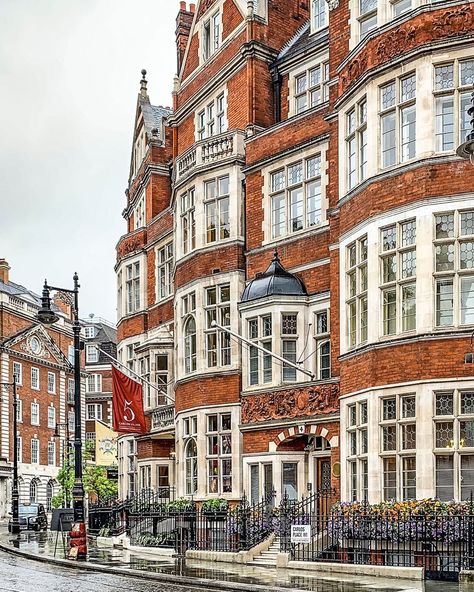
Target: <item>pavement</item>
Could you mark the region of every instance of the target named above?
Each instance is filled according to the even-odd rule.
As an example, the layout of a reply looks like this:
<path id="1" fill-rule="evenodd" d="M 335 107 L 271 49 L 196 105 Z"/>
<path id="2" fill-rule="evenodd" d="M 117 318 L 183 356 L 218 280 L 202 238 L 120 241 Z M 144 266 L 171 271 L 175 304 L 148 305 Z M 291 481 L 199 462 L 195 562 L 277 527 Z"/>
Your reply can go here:
<path id="1" fill-rule="evenodd" d="M 0 591 L 31 592 L 59 592 L 96 591 L 131 590 L 135 592 L 201 590 L 212 592 L 219 590 L 250 592 L 304 592 L 308 591 L 325 592 L 474 592 L 474 586 L 442 582 L 418 582 L 390 579 L 345 576 L 341 574 L 331 577 L 298 570 L 289 570 L 221 563 L 210 563 L 168 558 L 151 558 L 144 553 L 134 552 L 118 549 L 100 549 L 90 545 L 88 562 L 74 562 L 64 558 L 61 537 L 56 541 L 56 533 L 22 533 L 17 539 L 0 527 Z M 73 575 L 74 586 L 71 582 L 71 571 Z"/>

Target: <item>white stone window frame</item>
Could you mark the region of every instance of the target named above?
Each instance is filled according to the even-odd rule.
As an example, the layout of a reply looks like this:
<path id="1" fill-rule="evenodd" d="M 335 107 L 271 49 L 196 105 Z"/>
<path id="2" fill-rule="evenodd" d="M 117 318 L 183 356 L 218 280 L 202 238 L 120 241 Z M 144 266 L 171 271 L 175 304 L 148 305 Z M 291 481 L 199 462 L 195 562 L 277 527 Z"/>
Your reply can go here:
<path id="1" fill-rule="evenodd" d="M 380 334 L 382 338 L 391 338 L 395 335 L 416 333 L 416 311 L 417 307 L 416 296 L 417 285 L 416 264 L 414 275 L 405 277 L 402 276 L 402 258 L 410 253 L 414 253 L 416 262 L 417 253 L 416 219 L 412 218 L 380 228 L 380 237 L 379 241 L 380 253 L 379 263 L 380 277 L 380 296 L 381 300 L 380 307 Z M 395 291 L 396 298 L 395 303 L 395 332 L 389 333 L 385 331 L 384 303 L 385 293 Z M 409 289 L 414 286 L 415 297 L 415 327 L 404 328 L 404 301 L 403 297 L 406 289 Z M 396 238 L 396 245 L 394 248 L 383 250 L 383 240 L 382 235 L 383 231 L 392 227 L 395 226 Z M 403 225 L 415 223 L 415 242 L 405 245 L 402 244 L 402 231 Z M 383 260 L 391 257 L 395 257 L 395 278 L 384 281 L 384 269 Z"/>
<path id="2" fill-rule="evenodd" d="M 32 402 L 31 401 L 30 410 L 30 424 L 35 426 L 39 426 L 40 424 L 40 406 L 36 399 Z"/>
<path id="3" fill-rule="evenodd" d="M 242 335 L 261 346 L 271 342 L 272 352 L 282 356 L 282 340 L 295 338 L 297 340 L 296 353 L 297 360 L 304 360 L 302 367 L 318 376 L 318 356 L 317 345 L 318 341 L 325 342 L 330 338 L 329 332 L 323 336 L 315 335 L 315 330 L 311 326 L 315 321 L 315 314 L 327 310 L 329 315 L 329 303 L 327 295 L 322 294 L 311 297 L 270 297 L 264 301 L 260 300 L 240 305 Z M 242 387 L 245 392 L 250 392 L 272 388 L 284 388 L 290 385 L 310 381 L 309 377 L 301 372 L 296 371 L 296 381 L 287 382 L 282 380 L 283 363 L 272 358 L 272 380 L 264 382 L 264 362 L 265 354 L 258 350 L 258 382 L 251 385 L 250 376 L 250 345 L 244 344 L 242 348 Z M 281 335 L 281 322 L 282 314 L 297 314 L 297 335 Z M 272 319 L 272 335 L 265 335 L 263 329 L 263 319 L 269 315 Z M 258 328 L 258 336 L 253 338 L 249 331 L 249 322 L 257 318 Z"/>
<path id="4" fill-rule="evenodd" d="M 177 290 L 175 294 L 176 325 L 175 330 L 175 337 L 177 345 L 175 366 L 177 374 L 176 381 L 191 375 L 185 373 L 184 327 L 186 320 L 192 312 L 196 323 L 196 370 L 190 374 L 213 374 L 217 371 L 228 371 L 240 369 L 240 346 L 235 340 L 231 340 L 231 364 L 227 366 L 207 367 L 205 336 L 206 321 L 205 312 L 205 289 L 222 284 L 230 284 L 231 299 L 230 304 L 230 329 L 239 333 L 240 322 L 239 313 L 237 307 L 237 300 L 232 296 L 242 293 L 245 286 L 243 273 L 236 271 L 224 274 L 217 274 L 196 280 L 184 287 Z M 186 310 L 183 305 L 185 299 L 195 293 L 195 311 Z"/>
<path id="5" fill-rule="evenodd" d="M 380 291 L 379 250 L 380 230 L 395 223 L 400 223 L 415 219 L 417 236 L 416 244 L 417 254 L 416 287 L 416 334 L 448 331 L 452 330 L 452 326 L 436 327 L 436 309 L 435 260 L 434 241 L 435 215 L 458 210 L 463 211 L 472 210 L 472 195 L 461 196 L 456 195 L 437 200 L 437 203 L 417 203 L 387 211 L 359 224 L 355 228 L 341 236 L 339 247 L 340 257 L 339 278 L 340 292 L 339 305 L 342 312 L 349 297 L 346 275 L 346 247 L 366 234 L 368 238 L 368 335 L 367 344 L 383 341 L 381 322 L 382 314 L 380 307 Z M 340 336 L 339 334 L 341 356 L 360 346 L 350 346 L 348 338 L 348 320 L 346 316 L 341 315 Z M 392 335 L 391 339 L 403 339 L 411 333 Z"/>
<path id="6" fill-rule="evenodd" d="M 228 116 L 228 91 L 227 84 L 216 90 L 203 101 L 195 111 L 195 142 L 209 140 L 227 132 L 229 127 Z"/>
<path id="7" fill-rule="evenodd" d="M 316 370 L 315 375 L 318 380 L 329 380 L 331 377 L 331 363 L 332 359 L 331 352 L 331 342 L 330 311 L 329 306 L 325 309 L 319 310 L 313 312 L 314 326 L 314 332 L 313 336 L 316 366 Z M 322 377 L 322 373 L 323 367 L 322 363 L 323 347 L 327 344 L 329 344 L 329 377 Z M 318 331 L 318 315 L 325 314 L 326 316 L 326 331 Z"/>
<path id="8" fill-rule="evenodd" d="M 16 385 L 18 386 L 22 386 L 23 384 L 23 367 L 22 363 L 13 361 L 12 366 L 12 376 L 16 376 Z"/>
<path id="9" fill-rule="evenodd" d="M 419 153 L 417 142 L 417 116 L 420 109 L 419 92 L 419 82 L 416 68 L 385 82 L 379 86 L 378 110 L 379 114 L 379 167 L 381 171 L 390 170 L 394 167 L 403 164 L 408 163 L 416 159 Z M 383 159 L 383 121 L 388 117 L 393 115 L 395 119 L 395 158 L 394 163 L 384 164 Z M 402 144 L 403 140 L 403 114 L 414 107 L 415 115 L 414 140 L 414 155 L 406 157 L 403 153 L 403 148 Z M 394 104 L 386 107 L 382 103 L 382 97 L 383 89 L 391 85 L 393 83 L 395 90 Z M 414 97 L 404 99 L 402 91 L 404 81 L 414 77 L 415 81 L 415 92 Z"/>
<path id="10" fill-rule="evenodd" d="M 368 115 L 367 108 L 367 99 L 365 96 L 355 104 L 350 107 L 346 112 L 345 122 L 346 126 L 345 149 L 345 156 L 347 163 L 347 176 L 346 183 L 349 191 L 353 189 L 367 178 L 368 152 L 368 136 L 367 119 Z M 352 113 L 354 118 L 352 125 Z M 354 147 L 351 149 L 352 143 Z"/>
<path id="11" fill-rule="evenodd" d="M 47 390 L 48 394 L 56 394 L 56 374 L 53 372 L 49 372 L 48 370 L 47 377 Z"/>
<path id="12" fill-rule="evenodd" d="M 23 421 L 23 401 L 17 397 L 17 421 L 18 423 L 22 423 Z"/>
<path id="13" fill-rule="evenodd" d="M 232 414 L 227 412 L 222 412 L 217 412 L 209 411 L 206 416 L 206 439 L 207 443 L 206 450 L 207 482 L 207 492 L 210 496 L 215 495 L 232 494 L 233 486 L 232 487 L 233 460 L 232 455 L 234 440 L 232 426 Z M 209 426 L 209 418 L 214 415 L 217 419 L 217 430 L 211 430 Z M 230 416 L 231 426 L 228 430 L 223 428 L 223 416 Z M 210 442 L 210 438 L 217 438 L 217 450 L 211 452 L 209 448 Z M 230 436 L 230 452 L 224 452 L 222 442 Z M 224 491 L 224 477 L 230 477 L 231 483 L 230 491 Z M 225 461 L 230 461 L 230 473 L 224 475 L 223 466 Z M 217 474 L 211 471 L 212 465 L 217 466 Z M 217 486 L 213 491 L 212 482 L 216 482 Z"/>
<path id="14" fill-rule="evenodd" d="M 310 9 L 310 30 L 312 34 L 317 32 L 327 27 L 329 19 L 329 12 L 327 0 L 311 0 Z M 321 22 L 321 14 L 324 14 L 324 22 Z M 323 10 L 321 12 L 321 5 L 323 6 Z M 319 8 L 316 12 L 316 5 Z"/>
<path id="15" fill-rule="evenodd" d="M 47 451 L 48 463 L 47 461 L 48 466 L 56 466 L 56 444 L 53 440 L 48 442 L 48 447 Z"/>
<path id="16" fill-rule="evenodd" d="M 97 363 L 99 360 L 99 352 L 96 345 L 87 345 L 86 343 L 86 363 Z"/>
<path id="17" fill-rule="evenodd" d="M 156 290 L 156 302 L 163 302 L 172 296 L 174 292 L 174 284 L 173 280 L 174 272 L 174 262 L 175 256 L 174 241 L 169 239 L 159 244 L 155 249 L 155 266 L 156 276 L 155 280 Z M 162 279 L 164 276 L 164 284 L 162 284 Z M 161 290 L 163 286 L 165 290 Z"/>
<path id="18" fill-rule="evenodd" d="M 143 193 L 137 200 L 136 204 L 133 209 L 133 230 L 137 230 L 146 226 L 146 205 L 145 194 Z"/>
<path id="19" fill-rule="evenodd" d="M 344 284 L 347 295 L 345 305 L 347 328 L 347 339 L 348 343 L 351 348 L 361 345 L 367 342 L 368 321 L 368 240 L 367 235 L 363 235 L 345 247 L 345 251 L 346 271 Z M 351 262 L 352 253 L 356 254 Z M 367 285 L 363 284 L 367 281 Z"/>
<path id="20" fill-rule="evenodd" d="M 264 218 L 262 222 L 262 227 L 264 238 L 262 245 L 274 245 L 276 246 L 282 242 L 286 242 L 289 238 L 310 234 L 320 229 L 328 226 L 327 214 L 328 204 L 327 198 L 328 174 L 328 163 L 326 157 L 328 147 L 328 143 L 322 143 L 317 146 L 286 157 L 276 161 L 267 167 L 262 168 L 261 172 L 263 179 L 262 189 L 263 199 L 263 210 Z M 272 180 L 271 174 L 283 169 L 287 171 L 287 167 L 300 161 L 304 162 L 318 155 L 321 155 L 321 173 L 320 177 L 321 187 L 321 223 L 318 225 L 307 226 L 305 221 L 305 225 L 302 230 L 290 232 L 273 239 L 272 196 L 271 184 Z M 289 222 L 288 209 L 288 199 L 286 196 L 287 217 L 286 221 L 288 229 Z M 287 192 L 286 187 L 283 191 Z"/>
<path id="21" fill-rule="evenodd" d="M 326 50 L 312 60 L 289 72 L 288 81 L 288 118 L 305 113 L 312 109 L 316 109 L 327 102 L 329 98 L 329 54 Z M 298 111 L 296 105 L 296 97 L 303 93 L 297 93 L 297 79 L 306 74 L 306 80 L 307 84 L 306 89 L 307 105 L 305 109 Z M 319 67 L 320 71 L 320 84 L 312 87 L 309 86 L 310 76 L 310 72 Z M 318 103 L 311 107 L 311 90 L 320 89 L 321 99 Z"/>
<path id="22" fill-rule="evenodd" d="M 229 334 L 226 333 L 211 326 L 212 320 L 216 320 L 219 325 L 230 327 L 230 311 L 232 299 L 230 289 L 230 284 L 226 283 L 216 285 L 206 288 L 203 298 L 205 321 L 205 336 L 206 358 L 208 368 L 226 367 L 232 365 L 231 356 L 231 342 Z M 214 304 L 210 304 L 208 300 L 208 295 L 211 290 L 215 290 L 215 296 L 216 300 Z M 229 300 L 222 300 L 223 292 L 228 288 L 229 296 Z M 210 348 L 211 336 L 215 336 L 215 348 Z M 212 360 L 212 352 L 215 352 L 215 364 Z"/>
<path id="23" fill-rule="evenodd" d="M 40 390 L 40 371 L 38 367 L 31 367 L 31 389 L 34 390 Z"/>
<path id="24" fill-rule="evenodd" d="M 399 17 L 401 18 L 409 12 L 424 4 L 431 4 L 430 0 L 412 0 L 411 4 L 411 8 L 405 11 L 399 15 L 395 15 L 395 8 L 396 0 L 391 0 L 387 2 L 383 0 L 377 0 L 376 15 L 377 13 L 377 28 Z M 360 42 L 367 41 L 370 37 L 370 33 L 361 36 L 360 27 L 360 23 L 362 16 L 360 13 L 360 7 L 359 0 L 349 0 L 349 6 L 350 16 L 349 20 L 350 28 L 350 34 L 349 49 L 352 50 Z"/>
<path id="25" fill-rule="evenodd" d="M 461 403 L 461 398 L 463 393 L 473 393 L 474 389 L 464 388 L 463 387 L 445 390 L 441 389 L 435 390 L 433 394 L 433 438 L 434 466 L 434 486 L 435 494 L 437 485 L 436 480 L 436 461 L 438 456 L 450 456 L 453 460 L 453 467 L 452 471 L 454 499 L 461 500 L 462 484 L 461 456 L 474 456 L 474 446 L 466 446 L 462 444 L 460 423 L 463 421 L 474 422 L 474 413 L 462 414 Z M 437 446 L 437 434 L 436 427 L 438 423 L 451 423 L 453 431 L 453 438 L 447 447 L 441 447 Z M 453 414 L 437 414 L 436 403 L 437 395 L 452 395 L 453 401 Z"/>
<path id="26" fill-rule="evenodd" d="M 369 80 L 359 91 L 349 97 L 346 103 L 341 106 L 339 112 L 339 146 L 344 148 L 345 154 L 339 160 L 339 193 L 342 199 L 350 192 L 347 176 L 347 151 L 345 145 L 345 134 L 346 126 L 345 115 L 359 102 L 366 96 L 367 100 L 367 150 L 368 154 L 367 173 L 364 184 L 376 175 L 388 173 L 395 170 L 412 167 L 412 163 L 427 158 L 431 158 L 435 153 L 444 156 L 450 152 L 437 153 L 436 144 L 436 109 L 434 93 L 434 66 L 446 63 L 447 59 L 435 55 L 428 58 L 417 58 Z M 381 160 L 379 100 L 380 88 L 392 80 L 402 78 L 416 71 L 416 158 L 385 168 L 380 167 Z M 450 52 L 449 61 L 457 60 L 461 61 L 474 58 L 472 50 L 464 49 Z"/>
<path id="27" fill-rule="evenodd" d="M 222 46 L 223 38 L 222 32 L 223 28 L 222 17 L 223 3 L 217 2 L 210 7 L 201 17 L 198 30 L 199 40 L 199 53 L 200 65 L 208 63 L 216 53 L 218 53 Z M 209 46 L 206 48 L 206 38 L 208 35 Z M 209 34 L 206 30 L 209 25 Z"/>
<path id="28" fill-rule="evenodd" d="M 180 232 L 176 238 L 180 237 L 180 241 L 176 240 L 176 251 L 178 251 L 178 247 L 179 245 L 180 254 L 185 255 L 193 251 L 196 247 L 196 194 L 195 187 L 192 186 L 179 193 L 179 208 L 180 214 L 179 218 L 180 226 Z"/>
<path id="29" fill-rule="evenodd" d="M 86 419 L 89 421 L 100 420 L 102 420 L 103 416 L 102 404 L 98 403 L 87 403 L 87 415 Z"/>
<path id="30" fill-rule="evenodd" d="M 206 177 L 203 182 L 203 194 L 204 226 L 203 230 L 205 234 L 204 244 L 209 246 L 231 240 L 231 231 L 232 227 L 231 222 L 231 178 L 228 172 L 214 177 Z M 210 238 L 212 231 L 209 226 L 209 215 L 208 211 L 212 206 L 214 209 L 215 224 L 213 230 L 215 236 L 214 240 Z M 221 225 L 221 212 L 225 210 L 225 203 L 227 206 L 227 224 Z M 215 193 L 214 197 L 208 197 L 207 192 L 207 187 L 212 185 L 213 183 L 215 187 Z M 220 183 L 227 178 L 227 192 L 220 192 Z M 223 231 L 225 232 L 227 226 L 227 231 L 229 236 L 221 236 Z"/>
<path id="31" fill-rule="evenodd" d="M 434 112 L 435 120 L 435 150 L 437 153 L 448 154 L 454 153 L 459 145 L 466 140 L 461 131 L 462 116 L 465 114 L 468 133 L 470 130 L 469 118 L 465 112 L 470 105 L 471 94 L 474 89 L 474 81 L 470 84 L 461 85 L 461 63 L 468 61 L 474 61 L 474 54 L 469 58 L 464 56 L 438 62 L 433 62 L 433 92 L 435 104 Z M 438 134 L 438 115 L 437 102 L 445 98 L 453 100 L 453 125 L 454 129 L 453 138 L 453 148 L 443 148 L 438 139 L 443 134 Z M 436 68 L 453 65 L 453 86 L 442 89 L 436 89 Z M 463 109 L 462 100 L 462 94 L 467 99 Z"/>
<path id="32" fill-rule="evenodd" d="M 440 215 L 454 214 L 454 237 L 436 239 L 436 227 L 433 231 L 433 244 L 434 250 L 433 259 L 433 273 L 435 286 L 434 293 L 435 304 L 434 305 L 434 325 L 437 330 L 448 329 L 454 327 L 472 327 L 474 323 L 462 323 L 462 304 L 461 300 L 462 284 L 463 278 L 469 278 L 474 277 L 474 267 L 470 268 L 462 269 L 460 263 L 460 255 L 461 243 L 474 243 L 474 234 L 461 235 L 461 215 L 464 213 L 474 212 L 474 208 L 450 209 L 444 212 L 436 212 Z M 437 304 L 437 283 L 444 281 L 452 281 L 452 288 L 453 306 L 452 310 L 453 324 L 438 325 L 437 314 L 438 309 Z M 436 247 L 449 244 L 454 244 L 454 255 L 453 270 L 437 271 L 436 266 Z M 433 225 L 436 226 L 436 213 L 433 219 Z"/>
<path id="33" fill-rule="evenodd" d="M 31 438 L 31 464 L 40 464 L 40 442 L 38 438 L 34 437 L 35 438 Z"/>
<path id="34" fill-rule="evenodd" d="M 48 411 L 47 426 L 49 428 L 55 429 L 56 427 L 56 411 L 55 407 L 51 404 L 47 407 Z"/>
<path id="35" fill-rule="evenodd" d="M 122 280 L 121 289 L 118 294 L 121 299 L 121 306 L 118 307 L 121 314 L 119 320 L 135 314 L 146 309 L 147 305 L 147 263 L 146 254 L 126 258 L 121 261 L 117 271 L 117 277 Z M 139 298 L 141 299 L 137 308 L 135 298 L 137 294 L 132 294 L 132 311 L 129 310 L 127 287 L 127 268 L 135 266 L 139 262 L 139 273 L 138 278 L 133 278 L 139 280 Z"/>
<path id="36" fill-rule="evenodd" d="M 173 382 L 173 351 L 170 349 L 160 349 L 150 351 L 151 369 L 150 367 L 151 373 L 154 377 L 154 383 L 160 390 L 151 389 L 153 392 L 150 396 L 153 401 L 154 399 L 153 408 L 158 408 L 161 406 L 165 406 L 170 404 L 169 396 Z M 166 358 L 166 363 L 167 369 L 158 368 L 158 358 L 161 357 Z"/>
<path id="37" fill-rule="evenodd" d="M 349 484 L 348 489 L 350 493 L 349 499 L 352 501 L 366 501 L 368 496 L 368 406 L 367 400 L 361 400 L 348 405 L 348 414 L 349 418 L 353 417 L 354 421 L 349 421 L 347 428 L 347 450 L 346 454 L 348 479 Z M 366 410 L 365 415 L 363 409 L 364 405 Z M 355 475 L 355 483 L 352 481 Z M 365 444 L 364 441 L 364 433 L 365 435 Z"/>
<path id="38" fill-rule="evenodd" d="M 132 158 L 132 171 L 131 177 L 134 178 L 139 170 L 142 164 L 144 158 L 148 149 L 146 141 L 146 134 L 144 122 L 142 112 L 140 114 L 137 125 L 141 127 L 137 137 L 134 142 Z"/>
<path id="39" fill-rule="evenodd" d="M 102 375 L 97 373 L 88 374 L 86 382 L 86 392 L 90 393 L 94 392 L 94 393 L 102 391 Z"/>

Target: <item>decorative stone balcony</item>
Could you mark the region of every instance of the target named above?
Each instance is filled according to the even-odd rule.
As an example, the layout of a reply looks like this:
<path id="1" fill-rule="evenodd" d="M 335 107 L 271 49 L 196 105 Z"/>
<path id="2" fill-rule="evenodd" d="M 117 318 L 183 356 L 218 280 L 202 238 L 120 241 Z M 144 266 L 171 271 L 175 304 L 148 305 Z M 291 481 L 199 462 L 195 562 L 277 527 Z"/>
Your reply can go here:
<path id="1" fill-rule="evenodd" d="M 201 140 L 195 144 L 178 158 L 176 162 L 176 181 L 180 181 L 195 171 L 210 164 L 238 158 L 244 158 L 244 132 L 240 130 L 233 130 L 205 140 Z"/>
<path id="2" fill-rule="evenodd" d="M 174 425 L 175 409 L 174 405 L 167 405 L 154 410 L 151 416 L 151 433 L 174 431 Z"/>

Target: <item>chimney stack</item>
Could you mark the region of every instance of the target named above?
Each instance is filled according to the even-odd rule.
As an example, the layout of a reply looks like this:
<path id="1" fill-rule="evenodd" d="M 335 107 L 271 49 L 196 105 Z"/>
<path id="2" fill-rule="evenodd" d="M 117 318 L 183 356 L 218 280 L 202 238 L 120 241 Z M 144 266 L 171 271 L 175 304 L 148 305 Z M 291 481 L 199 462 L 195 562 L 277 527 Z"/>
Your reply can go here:
<path id="1" fill-rule="evenodd" d="M 9 280 L 9 270 L 11 269 L 8 263 L 5 259 L 1 258 L 0 261 L 0 279 L 4 284 L 8 284 Z"/>
<path id="2" fill-rule="evenodd" d="M 176 33 L 177 55 L 178 74 L 180 71 L 190 33 L 195 11 L 195 4 L 191 3 L 188 11 L 186 1 L 180 1 L 180 9 L 176 21 Z"/>

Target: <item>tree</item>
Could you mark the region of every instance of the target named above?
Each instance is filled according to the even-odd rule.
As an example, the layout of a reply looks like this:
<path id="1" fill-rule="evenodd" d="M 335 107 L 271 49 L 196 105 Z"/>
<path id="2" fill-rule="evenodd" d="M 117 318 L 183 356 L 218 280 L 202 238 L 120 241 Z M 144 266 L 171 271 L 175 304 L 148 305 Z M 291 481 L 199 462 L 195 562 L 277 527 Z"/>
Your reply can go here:
<path id="1" fill-rule="evenodd" d="M 94 443 L 87 441 L 83 456 L 83 483 L 86 494 L 102 499 L 116 495 L 118 491 L 118 485 L 116 481 L 107 478 L 107 471 L 105 467 L 95 465 L 87 462 L 91 460 L 94 449 Z M 68 500 L 72 500 L 72 491 L 74 483 L 74 452 L 72 448 L 65 455 L 63 465 L 59 471 L 57 479 L 60 485 L 60 491 L 52 498 L 52 507 L 64 507 L 66 500 L 66 491 Z"/>

